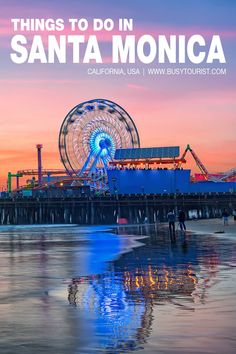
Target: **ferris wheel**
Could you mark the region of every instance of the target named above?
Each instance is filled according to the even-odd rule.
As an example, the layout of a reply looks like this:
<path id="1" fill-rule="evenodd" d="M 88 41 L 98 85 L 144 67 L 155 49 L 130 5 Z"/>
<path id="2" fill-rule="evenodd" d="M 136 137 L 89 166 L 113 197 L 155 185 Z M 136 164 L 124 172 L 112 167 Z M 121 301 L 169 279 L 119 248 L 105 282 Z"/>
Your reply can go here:
<path id="1" fill-rule="evenodd" d="M 134 148 L 140 146 L 138 131 L 132 119 L 126 111 L 119 105 L 111 101 L 104 99 L 95 99 L 81 103 L 74 107 L 66 116 L 62 124 L 59 135 L 59 148 L 61 160 L 70 176 L 81 176 L 86 173 L 89 177 L 93 174 L 100 168 L 106 171 L 108 166 L 109 161 L 113 159 L 116 149 L 125 148 Z"/>

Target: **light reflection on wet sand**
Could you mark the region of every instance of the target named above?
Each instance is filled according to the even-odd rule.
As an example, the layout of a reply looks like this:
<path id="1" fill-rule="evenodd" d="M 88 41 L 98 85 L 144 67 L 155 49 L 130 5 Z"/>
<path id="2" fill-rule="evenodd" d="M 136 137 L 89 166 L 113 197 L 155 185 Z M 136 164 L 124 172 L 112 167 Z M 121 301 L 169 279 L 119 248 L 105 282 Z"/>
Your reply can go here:
<path id="1" fill-rule="evenodd" d="M 23 228 L 0 231 L 0 281 L 1 291 L 0 295 L 1 317 L 0 353 L 91 353 L 95 352 L 120 353 L 132 350 L 145 353 L 159 352 L 164 353 L 234 353 L 236 349 L 234 337 L 235 325 L 236 281 L 236 243 L 232 240 L 222 239 L 218 236 L 190 235 L 185 236 L 178 234 L 176 240 L 171 242 L 168 235 L 165 231 L 155 233 L 154 230 L 145 230 L 153 237 L 136 242 L 132 236 L 115 234 L 110 231 L 104 232 L 90 228 L 82 230 L 76 227 L 44 228 Z"/>

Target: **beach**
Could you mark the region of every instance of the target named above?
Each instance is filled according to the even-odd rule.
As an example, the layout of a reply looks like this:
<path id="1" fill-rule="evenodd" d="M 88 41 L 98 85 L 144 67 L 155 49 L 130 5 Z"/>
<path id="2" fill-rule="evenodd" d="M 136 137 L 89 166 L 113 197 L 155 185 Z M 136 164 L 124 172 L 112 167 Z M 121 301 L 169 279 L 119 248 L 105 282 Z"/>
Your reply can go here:
<path id="1" fill-rule="evenodd" d="M 89 354 L 101 352 L 106 353 L 123 353 L 132 351 L 139 353 L 184 353 L 188 354 L 223 353 L 232 354 L 236 352 L 235 335 L 235 304 L 236 258 L 235 225 L 231 219 L 228 227 L 223 227 L 221 219 L 186 221 L 187 231 L 186 235 L 178 230 L 174 239 L 169 236 L 167 224 L 123 226 L 117 229 L 117 225 L 93 227 L 61 225 L 7 226 L 0 228 L 0 244 L 1 292 L 0 299 L 2 316 L 0 322 L 2 332 L 0 336 L 0 352 L 8 354 L 55 353 L 61 354 L 72 353 Z"/>
<path id="2" fill-rule="evenodd" d="M 236 220 L 235 222 L 231 216 L 229 219 L 229 224 L 225 226 L 224 226 L 222 218 L 212 219 L 198 220 L 186 221 L 187 230 L 191 232 L 203 234 L 215 234 L 213 235 L 219 234 L 223 234 L 226 236 L 236 236 Z"/>

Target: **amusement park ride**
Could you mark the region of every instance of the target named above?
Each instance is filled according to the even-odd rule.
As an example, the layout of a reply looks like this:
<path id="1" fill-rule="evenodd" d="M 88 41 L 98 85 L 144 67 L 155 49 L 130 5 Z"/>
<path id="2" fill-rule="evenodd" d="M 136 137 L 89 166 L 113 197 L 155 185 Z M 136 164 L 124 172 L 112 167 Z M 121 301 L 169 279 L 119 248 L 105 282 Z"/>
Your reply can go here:
<path id="1" fill-rule="evenodd" d="M 107 190 L 107 171 L 110 162 L 114 157 L 116 149 L 135 148 L 140 146 L 138 131 L 132 119 L 124 109 L 112 101 L 101 99 L 96 99 L 79 104 L 68 113 L 61 126 L 59 137 L 59 148 L 61 159 L 69 176 L 73 179 L 74 177 L 81 178 L 85 178 L 84 184 L 89 184 L 91 188 L 101 190 Z M 74 185 L 79 181 L 73 181 Z"/>
<path id="2" fill-rule="evenodd" d="M 180 160 L 184 161 L 189 150 L 195 162 L 201 173 L 202 174 L 197 174 L 193 177 L 193 181 L 214 181 L 214 182 L 235 180 L 236 174 L 236 168 L 230 169 L 230 170 L 223 173 L 215 174 L 209 173 L 209 172 L 197 155 L 194 151 L 190 146 L 189 144 L 188 144 Z M 177 166 L 181 168 L 181 163 Z"/>
<path id="3" fill-rule="evenodd" d="M 20 190 L 27 187 L 20 187 L 19 178 L 25 176 L 34 176 L 28 185 L 28 188 L 35 189 L 45 189 L 51 186 L 88 186 L 92 189 L 99 191 L 108 191 L 107 172 L 108 169 L 128 169 L 132 168 L 139 169 L 160 169 L 161 165 L 169 166 L 170 169 L 181 169 L 183 164 L 186 163 L 186 156 L 189 151 L 196 163 L 201 173 L 200 175 L 195 175 L 195 180 L 216 181 L 223 181 L 234 180 L 236 175 L 236 168 L 221 174 L 210 174 L 193 149 L 188 144 L 181 158 L 176 152 L 174 155 L 164 155 L 159 152 L 169 148 L 147 148 L 141 149 L 139 135 L 136 127 L 132 119 L 126 111 L 119 105 L 111 101 L 104 99 L 96 99 L 84 102 L 74 107 L 67 115 L 62 124 L 59 135 L 59 149 L 61 160 L 66 169 L 43 169 L 42 166 L 41 144 L 36 145 L 38 161 L 38 169 L 19 170 L 16 174 L 8 173 L 8 191 L 11 192 L 11 181 L 12 177 L 16 177 L 16 190 Z M 131 151 L 131 158 L 122 158 L 122 155 L 117 154 L 118 151 Z M 51 176 L 61 176 L 56 182 Z M 154 150 L 159 153 L 152 154 Z M 142 150 L 142 154 L 138 153 Z"/>

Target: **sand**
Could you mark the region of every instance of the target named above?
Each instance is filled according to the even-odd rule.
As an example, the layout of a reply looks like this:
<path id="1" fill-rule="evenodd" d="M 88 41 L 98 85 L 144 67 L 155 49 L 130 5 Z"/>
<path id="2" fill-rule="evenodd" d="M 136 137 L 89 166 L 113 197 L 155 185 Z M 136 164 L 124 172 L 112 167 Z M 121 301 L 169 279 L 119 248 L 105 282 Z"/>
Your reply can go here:
<path id="1" fill-rule="evenodd" d="M 229 219 L 229 225 L 224 226 L 223 219 L 216 219 L 198 220 L 186 221 L 186 226 L 188 231 L 192 232 L 208 234 L 215 234 L 215 235 L 219 234 L 223 234 L 229 236 L 236 236 L 236 220 L 235 222 L 231 216 Z"/>

